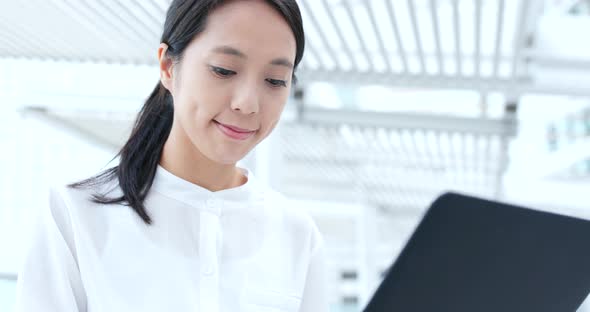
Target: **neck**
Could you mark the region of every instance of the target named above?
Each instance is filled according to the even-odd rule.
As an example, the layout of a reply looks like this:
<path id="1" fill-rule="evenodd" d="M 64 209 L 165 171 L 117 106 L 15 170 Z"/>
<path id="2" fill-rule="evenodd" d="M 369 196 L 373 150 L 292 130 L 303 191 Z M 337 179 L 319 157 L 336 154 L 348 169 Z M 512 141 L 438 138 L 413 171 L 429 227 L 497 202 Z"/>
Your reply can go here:
<path id="1" fill-rule="evenodd" d="M 214 161 L 208 158 L 199 151 L 192 143 L 189 138 L 184 135 L 175 134 L 174 127 L 164 146 L 160 160 L 160 165 L 165 169 L 176 176 L 213 192 L 226 189 L 237 187 L 247 182 L 247 178 L 240 171 L 235 164 L 222 164 Z"/>

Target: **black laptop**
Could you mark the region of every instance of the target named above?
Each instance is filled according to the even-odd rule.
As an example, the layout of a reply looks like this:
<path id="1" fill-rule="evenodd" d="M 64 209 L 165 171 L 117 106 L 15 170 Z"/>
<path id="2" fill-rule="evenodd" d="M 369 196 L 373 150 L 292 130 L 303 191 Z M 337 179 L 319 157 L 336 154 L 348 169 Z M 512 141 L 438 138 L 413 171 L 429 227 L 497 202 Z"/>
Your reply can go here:
<path id="1" fill-rule="evenodd" d="M 452 193 L 447 193 L 438 198 L 431 206 L 373 296 L 364 311 L 369 312 L 393 311 L 402 312 L 575 312 L 590 292 L 590 221 L 500 203 Z"/>

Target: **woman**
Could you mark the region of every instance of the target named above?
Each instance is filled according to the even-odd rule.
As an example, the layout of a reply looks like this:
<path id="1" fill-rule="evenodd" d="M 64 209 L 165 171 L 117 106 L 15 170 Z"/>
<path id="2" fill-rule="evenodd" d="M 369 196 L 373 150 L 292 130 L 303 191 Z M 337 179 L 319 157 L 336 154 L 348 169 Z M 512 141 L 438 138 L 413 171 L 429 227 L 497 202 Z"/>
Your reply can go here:
<path id="1" fill-rule="evenodd" d="M 299 9 L 294 0 L 242 1 L 196 0 L 174 0 L 168 10 L 158 54 L 160 81 L 140 111 L 131 136 L 118 154 L 120 160 L 117 166 L 87 180 L 51 190 L 50 209 L 41 214 L 18 281 L 16 311 L 233 311 L 327 311 L 324 292 L 322 239 L 312 219 L 298 209 L 289 208 L 280 195 L 261 186 L 248 169 L 236 167 L 236 162 L 270 134 L 279 120 L 295 77 L 294 72 L 303 55 L 304 36 Z"/>

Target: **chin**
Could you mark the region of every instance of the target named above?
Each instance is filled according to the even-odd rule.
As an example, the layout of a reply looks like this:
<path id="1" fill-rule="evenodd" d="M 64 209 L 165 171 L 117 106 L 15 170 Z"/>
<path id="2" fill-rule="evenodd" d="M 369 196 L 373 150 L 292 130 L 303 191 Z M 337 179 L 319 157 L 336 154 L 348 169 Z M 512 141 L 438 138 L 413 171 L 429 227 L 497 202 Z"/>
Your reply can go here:
<path id="1" fill-rule="evenodd" d="M 233 165 L 244 158 L 247 154 L 247 152 L 245 153 L 225 153 L 222 155 L 215 155 L 218 156 L 213 159 L 218 163 L 226 165 Z"/>

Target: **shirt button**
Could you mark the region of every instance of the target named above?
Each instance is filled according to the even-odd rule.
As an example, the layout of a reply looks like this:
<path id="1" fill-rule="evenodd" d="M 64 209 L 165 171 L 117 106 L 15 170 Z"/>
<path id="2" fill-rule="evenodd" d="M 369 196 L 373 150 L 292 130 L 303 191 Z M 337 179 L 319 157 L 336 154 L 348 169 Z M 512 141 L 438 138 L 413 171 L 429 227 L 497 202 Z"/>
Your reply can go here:
<path id="1" fill-rule="evenodd" d="M 211 208 L 215 206 L 215 200 L 213 199 L 209 199 L 206 201 L 206 205 Z"/>

